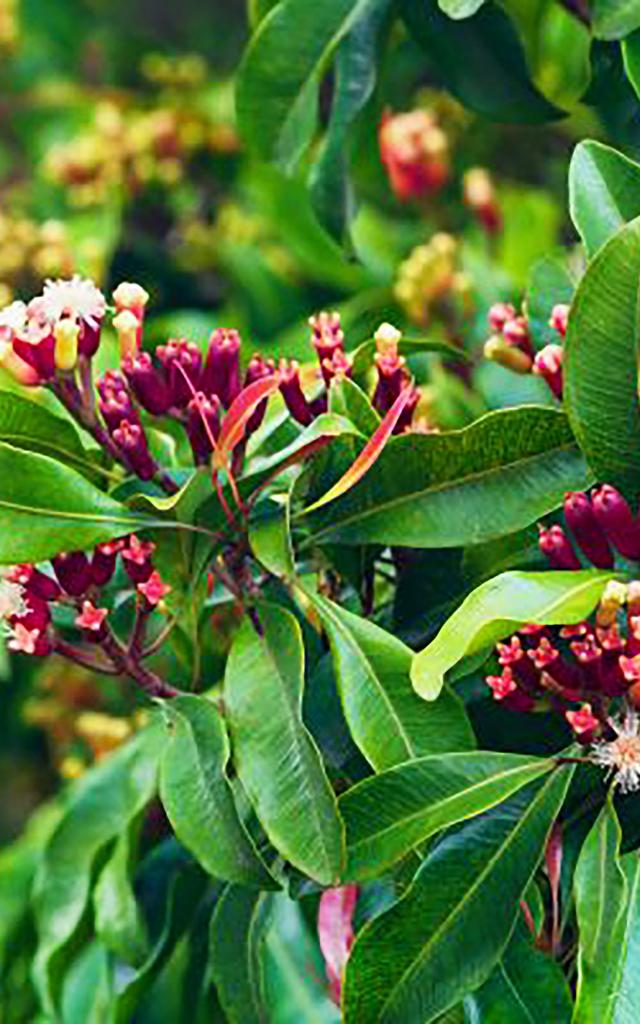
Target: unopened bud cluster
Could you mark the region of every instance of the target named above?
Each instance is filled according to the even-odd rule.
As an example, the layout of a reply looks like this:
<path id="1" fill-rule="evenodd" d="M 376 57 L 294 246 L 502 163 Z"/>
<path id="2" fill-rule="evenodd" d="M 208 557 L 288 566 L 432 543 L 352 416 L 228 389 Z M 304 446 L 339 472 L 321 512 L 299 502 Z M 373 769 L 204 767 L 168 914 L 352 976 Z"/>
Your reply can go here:
<path id="1" fill-rule="evenodd" d="M 497 644 L 496 655 L 501 674 L 489 674 L 485 680 L 495 700 L 512 710 L 522 712 L 549 710 L 559 713 L 571 727 L 579 743 L 589 744 L 598 739 L 613 739 L 614 730 L 610 717 L 612 703 L 622 697 L 627 706 L 640 707 L 640 580 L 626 585 L 612 580 L 606 587 L 593 619 L 562 627 L 531 625 L 523 627 L 506 642 Z"/>
<path id="2" fill-rule="evenodd" d="M 560 303 L 553 308 L 549 324 L 559 335 L 559 342 L 548 344 L 536 352 L 533 345 L 526 313 L 518 313 L 511 303 L 500 302 L 493 305 L 489 312 L 489 325 L 492 332 L 484 347 L 485 357 L 517 373 L 526 374 L 533 373 L 545 380 L 555 398 L 561 400 L 563 393 L 563 372 L 562 368 L 564 351 L 561 341 L 566 335 L 569 306 Z"/>
<path id="3" fill-rule="evenodd" d="M 189 97 L 187 102 L 182 102 L 178 91 L 165 96 L 161 105 L 151 109 L 123 109 L 112 101 L 103 101 L 96 106 L 93 127 L 68 141 L 56 144 L 48 151 L 45 162 L 45 171 L 51 180 L 66 187 L 71 202 L 79 206 L 93 205 L 106 201 L 115 189 L 133 197 L 142 189 L 154 183 L 171 187 L 181 180 L 190 161 L 200 152 L 235 152 L 238 145 L 236 135 L 230 124 L 216 120 L 197 109 Z"/>
<path id="4" fill-rule="evenodd" d="M 467 208 L 471 211 L 488 235 L 496 235 L 502 230 L 502 213 L 493 181 L 488 171 L 484 168 L 475 167 L 468 170 L 463 177 L 463 200 Z"/>
<path id="5" fill-rule="evenodd" d="M 424 327 L 437 317 L 445 304 L 458 304 L 465 310 L 469 307 L 471 296 L 471 283 L 467 274 L 461 269 L 458 243 L 452 235 L 441 232 L 432 236 L 429 242 L 413 249 L 408 258 L 400 264 L 394 289 L 395 297 L 413 324 Z"/>
<path id="6" fill-rule="evenodd" d="M 602 570 L 614 567 L 616 555 L 630 561 L 640 561 L 640 517 L 632 509 L 622 494 L 613 486 L 605 483 L 588 494 L 584 492 L 569 492 L 564 497 L 564 516 L 569 532 L 559 525 L 540 528 L 539 544 L 552 568 L 570 570 L 582 568 L 579 552 L 588 563 Z"/>

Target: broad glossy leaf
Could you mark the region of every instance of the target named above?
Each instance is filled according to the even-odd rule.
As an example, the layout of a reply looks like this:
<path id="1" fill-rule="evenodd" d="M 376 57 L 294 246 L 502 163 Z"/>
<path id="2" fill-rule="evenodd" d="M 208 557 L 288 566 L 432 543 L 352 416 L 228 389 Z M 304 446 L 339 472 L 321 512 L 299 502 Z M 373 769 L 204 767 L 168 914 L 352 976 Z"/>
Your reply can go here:
<path id="1" fill-rule="evenodd" d="M 570 1024 L 572 1013 L 572 998 L 566 979 L 559 964 L 548 955 L 535 948 L 524 923 L 518 923 L 504 954 L 487 981 L 475 992 L 465 998 L 466 1024 L 539 1024 L 544 1021 L 560 1024 Z"/>
<path id="2" fill-rule="evenodd" d="M 391 0 L 370 0 L 355 25 L 338 46 L 335 63 L 335 79 L 330 117 L 320 154 L 311 169 L 309 180 L 311 201 L 320 221 L 335 238 L 341 239 L 356 211 L 349 174 L 350 164 L 349 130 L 371 96 L 375 86 L 378 64 L 376 52 L 379 30 Z"/>
<path id="3" fill-rule="evenodd" d="M 108 859 L 100 873 L 93 894 L 94 925 L 97 936 L 108 950 L 114 953 L 124 962 L 138 966 L 142 963 L 149 950 L 145 924 L 133 890 L 132 881 L 133 864 L 138 850 L 138 837 L 140 821 L 133 821 L 119 836 Z"/>
<path id="4" fill-rule="evenodd" d="M 522 47 L 516 31 L 507 15 L 494 4 L 483 7 L 472 16 L 455 22 L 438 8 L 438 0 L 402 0 L 401 9 L 409 30 L 416 38 L 437 70 L 445 85 L 463 104 L 480 114 L 500 122 L 536 122 L 552 120 L 562 115 L 560 111 L 546 100 L 535 88 L 529 77 Z M 463 52 L 465 60 L 459 59 Z"/>
<path id="5" fill-rule="evenodd" d="M 338 817 L 336 799 L 326 775 L 318 749 L 302 720 L 301 710 L 304 681 L 304 652 L 300 627 L 292 614 L 274 605 L 260 602 L 256 607 L 263 635 L 257 632 L 248 620 L 242 625 L 233 643 L 227 666 L 224 691 L 237 773 L 271 842 L 293 864 L 319 882 L 329 885 L 339 879 L 343 857 L 343 827 Z"/>
<path id="6" fill-rule="evenodd" d="M 263 946 L 269 923 L 273 896 L 235 885 L 226 886 L 216 901 L 209 930 L 209 966 L 218 997 L 229 1024 L 263 1024 L 269 1018 L 265 1000 L 263 971 Z"/>
<path id="7" fill-rule="evenodd" d="M 588 140 L 578 144 L 573 153 L 569 170 L 569 201 L 572 220 L 585 246 L 588 255 L 592 256 L 601 246 L 621 228 L 640 214 L 640 165 L 612 148 L 599 142 Z"/>
<path id="8" fill-rule="evenodd" d="M 98 942 L 93 942 L 83 949 L 66 976 L 62 1001 L 61 1024 L 105 1024 L 109 1019 L 112 1002 L 111 981 L 111 969 L 108 950 Z"/>
<path id="9" fill-rule="evenodd" d="M 71 954 L 70 947 L 81 922 L 89 897 L 96 859 L 104 848 L 124 831 L 147 804 L 155 793 L 162 736 L 160 724 L 156 722 L 87 774 L 77 786 L 63 817 L 49 840 L 37 873 L 34 889 L 34 905 L 39 944 L 34 966 L 34 979 L 44 1007 L 54 1016 L 65 965 Z"/>
<path id="10" fill-rule="evenodd" d="M 623 40 L 621 46 L 625 70 L 627 76 L 637 95 L 640 97 L 640 29 Z"/>
<path id="11" fill-rule="evenodd" d="M 417 757 L 454 750 L 465 750 L 474 747 L 473 733 L 463 708 L 457 697 L 447 690 L 437 704 L 428 709 L 412 690 L 409 675 L 413 651 L 398 639 L 375 624 L 349 612 L 317 594 L 308 590 L 307 595 L 318 612 L 328 636 L 344 712 L 353 739 L 368 761 L 378 771 Z"/>
<path id="12" fill-rule="evenodd" d="M 599 251 L 589 266 L 577 290 L 570 315 L 565 351 L 565 401 L 574 432 L 589 464 L 599 478 L 617 486 L 635 498 L 640 478 L 640 413 L 637 388 L 637 352 L 640 267 L 640 218 L 636 218 L 614 235 Z"/>
<path id="13" fill-rule="evenodd" d="M 574 887 L 579 931 L 578 984 L 573 1024 L 631 1024 L 638 1018 L 638 953 L 640 946 L 640 859 L 636 853 L 620 857 L 621 830 L 612 800 L 609 798 L 584 843 L 574 874 Z"/>
<path id="14" fill-rule="evenodd" d="M 261 502 L 256 506 L 249 525 L 249 544 L 256 559 L 270 572 L 278 576 L 293 578 L 295 571 L 294 552 L 290 532 L 290 514 L 289 495 L 278 495 L 278 501 L 271 497 Z"/>
<path id="15" fill-rule="evenodd" d="M 326 510 L 309 517 L 315 540 L 352 544 L 375 543 L 423 548 L 466 546 L 519 530 L 560 505 L 565 491 L 587 487 L 590 479 L 564 413 L 545 407 L 532 406 L 491 412 L 464 429 L 438 434 L 406 434 L 392 439 L 368 473 L 355 488 Z"/>
<path id="16" fill-rule="evenodd" d="M 278 893 L 273 899 L 272 923 L 266 942 L 266 983 L 269 1011 L 268 1020 L 270 1024 L 340 1024 L 340 1010 L 330 1001 L 322 956 L 319 947 L 302 911 L 300 902 L 295 902 Z"/>
<path id="17" fill-rule="evenodd" d="M 212 701 L 204 697 L 190 695 L 175 698 L 164 707 L 168 736 L 161 761 L 160 782 L 160 797 L 177 838 L 197 859 L 203 868 L 217 879 L 263 888 L 277 888 L 277 884 L 267 870 L 239 816 L 234 801 L 232 788 L 226 773 L 230 758 L 229 741 L 217 707 Z"/>
<path id="18" fill-rule="evenodd" d="M 350 881 L 360 881 L 380 874 L 438 831 L 484 812 L 506 799 L 521 788 L 554 768 L 554 761 L 522 755 L 475 751 L 419 758 L 397 766 L 361 782 L 342 795 L 338 805 L 346 826 L 347 860 L 345 878 Z"/>
<path id="19" fill-rule="evenodd" d="M 0 564 L 42 561 L 62 551 L 91 547 L 98 543 L 154 524 L 154 520 L 130 513 L 125 506 L 98 489 L 75 470 L 49 457 L 0 443 Z"/>
<path id="20" fill-rule="evenodd" d="M 109 1024 L 131 1024 L 136 1010 L 167 964 L 174 950 L 193 922 L 205 889 L 205 876 L 197 863 L 182 863 L 169 877 L 163 891 L 158 893 L 162 915 L 159 930 L 148 957 L 137 972 L 116 974 L 116 992 Z"/>
<path id="21" fill-rule="evenodd" d="M 350 378 L 335 378 L 331 383 L 329 394 L 329 409 L 331 413 L 344 417 L 352 423 L 364 436 L 369 436 L 376 430 L 380 423 L 380 416 L 373 407 L 368 396 L 362 388 Z M 367 364 L 371 366 L 371 357 Z"/>
<path id="22" fill-rule="evenodd" d="M 558 334 L 549 324 L 551 310 L 557 304 L 571 304 L 577 283 L 574 268 L 570 266 L 565 251 L 548 255 L 537 261 L 531 269 L 527 283 L 526 304 L 529 329 L 535 348 L 539 349 L 550 343 L 558 343 Z"/>
<path id="23" fill-rule="evenodd" d="M 636 0 L 592 0 L 589 7 L 593 35 L 598 39 L 613 40 L 621 39 L 640 28 L 640 8 Z"/>
<path id="24" fill-rule="evenodd" d="M 522 624 L 531 623 L 555 625 L 578 623 L 594 610 L 611 573 L 595 570 L 553 571 L 534 573 L 513 571 L 504 573 L 482 584 L 471 593 L 447 621 L 432 642 L 414 657 L 411 672 L 412 683 L 418 694 L 428 700 L 436 699 L 441 689 L 445 673 L 463 658 L 490 648 L 495 642 L 510 634 Z"/>
<path id="25" fill-rule="evenodd" d="M 58 416 L 42 405 L 14 393 L 0 390 L 0 441 L 18 448 L 32 450 L 51 457 L 74 467 L 81 472 L 94 474 L 96 467 L 83 445 L 79 435 L 71 420 Z"/>
<path id="26" fill-rule="evenodd" d="M 240 129 L 249 146 L 263 159 L 276 161 L 287 167 L 293 166 L 311 139 L 317 118 L 317 90 L 320 78 L 337 45 L 367 10 L 370 0 L 328 0 L 321 4 L 310 4 L 305 0 L 282 0 L 260 23 L 248 47 L 238 74 L 236 100 L 236 107 Z"/>
<path id="27" fill-rule="evenodd" d="M 404 897 L 393 907 L 376 918 L 358 935 L 347 966 L 343 1000 L 344 1024 L 406 1024 L 410 1021 L 428 1024 L 485 981 L 507 945 L 518 910 L 518 904 L 542 856 L 546 836 L 561 807 L 572 771 L 562 767 L 541 785 L 535 783 L 442 840 L 427 859 Z"/>

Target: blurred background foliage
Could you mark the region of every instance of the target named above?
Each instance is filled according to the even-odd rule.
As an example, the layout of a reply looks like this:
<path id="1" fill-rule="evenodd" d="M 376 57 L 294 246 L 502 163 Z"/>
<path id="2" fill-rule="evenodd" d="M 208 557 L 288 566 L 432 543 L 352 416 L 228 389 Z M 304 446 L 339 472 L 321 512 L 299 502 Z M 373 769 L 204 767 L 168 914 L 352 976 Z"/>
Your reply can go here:
<path id="1" fill-rule="evenodd" d="M 138 281 L 152 294 L 147 334 L 152 345 L 183 333 L 202 344 L 214 326 L 237 326 L 253 347 L 271 355 L 308 359 L 307 316 L 323 307 L 340 310 L 349 349 L 367 339 L 382 320 L 391 320 L 411 337 L 435 339 L 464 350 L 466 362 L 431 352 L 411 356 L 411 368 L 423 390 L 421 413 L 428 428 L 460 428 L 488 409 L 530 401 L 553 403 L 542 380 L 513 373 L 482 358 L 488 307 L 498 299 L 521 301 L 535 275 L 540 308 L 528 310 L 541 333 L 557 292 L 543 302 L 545 274 L 553 247 L 577 242 L 567 211 L 567 166 L 574 144 L 588 134 L 640 155 L 640 120 L 616 43 L 597 42 L 558 4 L 509 0 L 509 46 L 518 32 L 529 73 L 544 101 L 561 106 L 565 114 L 543 124 L 499 124 L 478 113 L 462 68 L 447 66 L 446 49 L 427 52 L 396 23 L 375 83 L 353 123 L 348 158 L 357 207 L 348 227 L 338 209 L 316 216 L 322 197 L 304 181 L 321 154 L 317 144 L 295 178 L 246 156 L 235 125 L 233 84 L 250 26 L 271 4 L 256 0 L 184 0 L 176 5 L 152 0 L 0 0 L 0 303 L 31 296 L 45 277 L 90 274 L 107 292 L 120 280 Z M 134 694 L 60 662 L 1 661 L 0 769 L 5 784 L 0 809 L 0 843 L 18 836 L 34 809 L 129 736 L 145 718 Z M 378 130 L 384 111 L 427 110 L 447 166 L 441 186 L 419 200 L 402 201 L 394 195 L 380 157 Z M 488 230 L 464 191 L 473 168 L 487 169 L 501 227 Z M 225 610 L 208 609 L 216 621 L 203 669 L 213 683 L 220 673 L 225 651 Z M 7 857 L 24 857 L 52 825 L 46 806 Z M 286 950 L 273 948 L 272 967 L 286 1002 Z M 335 81 L 331 76 L 322 85 L 319 109 L 326 122 Z M 28 989 L 24 1005 L 0 1020 L 30 1020 Z M 160 985 L 155 999 L 157 1020 L 168 1020 Z M 184 950 L 172 960 L 171 971 L 186 971 Z M 491 4 L 491 18 L 503 17 L 502 8 Z M 178 649 L 173 672 L 184 672 Z M 441 555 L 446 600 L 446 551 Z M 294 935 L 302 922 L 288 922 Z"/>

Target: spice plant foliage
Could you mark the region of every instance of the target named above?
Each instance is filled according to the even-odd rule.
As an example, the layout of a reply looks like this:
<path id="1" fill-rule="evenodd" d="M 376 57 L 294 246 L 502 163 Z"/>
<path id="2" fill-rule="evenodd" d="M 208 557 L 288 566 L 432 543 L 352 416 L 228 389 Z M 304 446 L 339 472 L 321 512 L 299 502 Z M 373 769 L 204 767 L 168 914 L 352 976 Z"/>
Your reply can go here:
<path id="1" fill-rule="evenodd" d="M 235 328 L 150 345 L 145 325 L 149 296 L 140 283 L 122 282 L 108 298 L 92 281 L 77 276 L 46 282 L 40 294 L 0 312 L 0 359 L 12 386 L 0 394 L 0 612 L 7 648 L 19 662 L 52 664 L 50 679 L 77 709 L 63 725 L 78 747 L 63 763 L 71 783 L 0 857 L 0 975 L 7 1020 L 118 1021 L 191 1018 L 222 1021 L 343 1020 L 350 1024 L 456 1021 L 633 1021 L 638 1015 L 637 957 L 640 820 L 640 519 L 637 505 L 640 441 L 637 376 L 638 164 L 601 143 L 583 142 L 575 149 L 569 172 L 570 208 L 583 250 L 534 266 L 527 295 L 494 294 L 483 356 L 516 374 L 540 377 L 539 402 L 490 411 L 457 430 L 435 430 L 429 402 L 412 371 L 424 351 L 439 352 L 462 379 L 468 371 L 462 347 L 408 336 L 386 321 L 356 345 L 334 311 L 310 316 L 309 364 L 245 352 Z M 521 18 L 492 3 L 358 4 L 253 4 L 254 32 L 237 79 L 240 128 L 253 152 L 295 173 L 315 136 L 319 74 L 335 59 L 333 107 L 308 184 L 316 213 L 338 238 L 346 239 L 357 185 L 344 161 L 359 113 L 372 97 L 371 75 L 398 13 L 447 86 L 468 106 L 496 119 L 545 121 L 579 100 L 591 71 L 549 87 Z M 432 114 L 380 112 L 373 138 L 397 201 L 420 204 L 443 188 L 450 170 L 448 147 Z M 426 328 L 434 308 L 450 330 L 463 330 L 468 289 L 452 237 L 438 232 L 404 266 L 395 296 L 408 319 Z M 636 15 L 597 3 L 548 5 L 577 46 L 596 38 L 593 66 L 621 40 L 630 89 L 637 87 Z M 492 180 L 477 171 L 463 182 L 466 203 L 493 245 L 505 225 Z M 128 702 L 128 718 L 111 719 L 93 697 L 97 678 Z M 463 44 L 482 56 L 465 66 L 448 58 Z"/>

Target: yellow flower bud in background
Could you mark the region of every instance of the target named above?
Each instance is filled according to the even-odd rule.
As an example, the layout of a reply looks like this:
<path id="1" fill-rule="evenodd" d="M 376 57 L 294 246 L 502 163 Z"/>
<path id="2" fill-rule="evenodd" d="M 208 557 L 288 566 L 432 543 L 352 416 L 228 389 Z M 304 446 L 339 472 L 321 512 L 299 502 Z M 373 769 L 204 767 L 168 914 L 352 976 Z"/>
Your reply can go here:
<path id="1" fill-rule="evenodd" d="M 77 363 L 78 355 L 78 341 L 80 330 L 79 325 L 73 320 L 68 317 L 59 321 L 54 327 L 55 347 L 55 364 L 58 369 L 64 371 L 70 371 L 74 369 Z"/>

